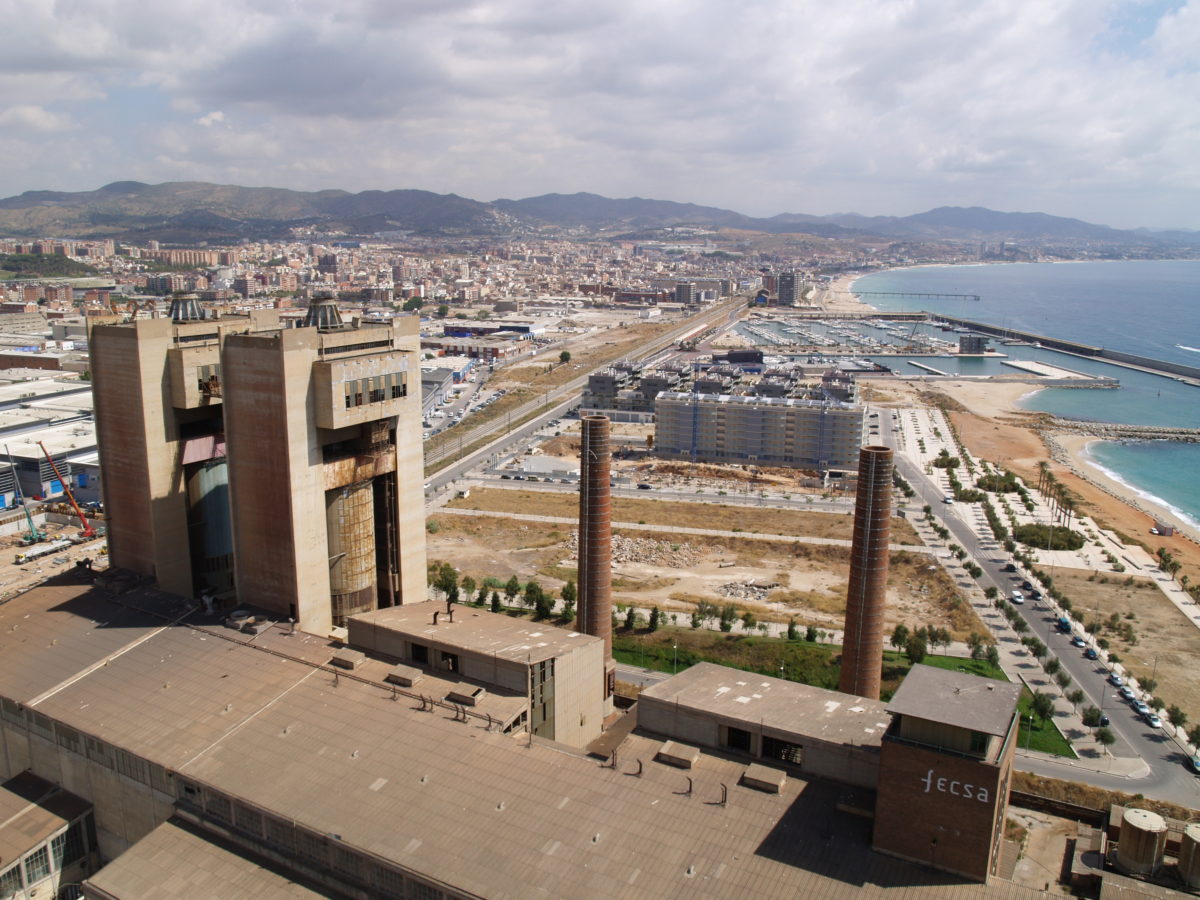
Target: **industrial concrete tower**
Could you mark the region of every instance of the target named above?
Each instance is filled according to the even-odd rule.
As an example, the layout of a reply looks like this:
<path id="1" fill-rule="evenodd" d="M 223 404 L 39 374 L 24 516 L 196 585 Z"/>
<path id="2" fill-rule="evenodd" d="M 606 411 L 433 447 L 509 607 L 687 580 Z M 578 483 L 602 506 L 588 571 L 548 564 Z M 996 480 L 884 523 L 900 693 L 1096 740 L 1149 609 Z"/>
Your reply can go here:
<path id="1" fill-rule="evenodd" d="M 201 319 L 196 304 L 174 303 L 171 317 L 94 328 L 92 344 L 95 401 L 112 563 L 155 578 L 163 589 L 186 596 L 223 596 L 295 619 L 302 630 L 324 635 L 354 612 L 426 598 L 417 319 L 403 318 L 379 324 L 342 323 L 332 298 L 315 301 L 303 326 L 284 327 L 274 310 Z"/>

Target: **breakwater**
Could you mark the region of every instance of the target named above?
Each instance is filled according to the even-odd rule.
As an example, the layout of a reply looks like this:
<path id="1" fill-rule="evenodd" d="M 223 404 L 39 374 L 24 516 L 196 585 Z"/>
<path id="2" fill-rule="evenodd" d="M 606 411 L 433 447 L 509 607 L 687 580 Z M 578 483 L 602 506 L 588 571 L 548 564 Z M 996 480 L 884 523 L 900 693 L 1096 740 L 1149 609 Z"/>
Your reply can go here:
<path id="1" fill-rule="evenodd" d="M 1020 331 L 971 320 L 930 312 L 929 317 L 934 321 L 942 322 L 1004 339 L 1017 339 L 1039 344 L 1045 348 L 1153 372 L 1158 374 L 1185 378 L 1200 383 L 1200 368 L 1076 342 L 1030 332 Z"/>
<path id="2" fill-rule="evenodd" d="M 1135 425 L 1070 419 L 1056 416 L 1051 419 L 1050 426 L 1055 430 L 1080 434 L 1111 440 L 1170 440 L 1194 443 L 1200 443 L 1200 429 L 1193 428 Z"/>

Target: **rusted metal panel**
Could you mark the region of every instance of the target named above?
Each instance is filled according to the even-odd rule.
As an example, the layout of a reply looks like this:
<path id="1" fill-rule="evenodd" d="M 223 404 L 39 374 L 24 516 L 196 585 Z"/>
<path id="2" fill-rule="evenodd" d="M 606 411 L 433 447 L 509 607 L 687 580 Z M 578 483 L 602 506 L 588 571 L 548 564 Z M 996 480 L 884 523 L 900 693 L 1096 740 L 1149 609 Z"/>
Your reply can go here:
<path id="1" fill-rule="evenodd" d="M 374 493 L 371 481 L 365 481 L 329 492 L 326 497 L 326 508 L 331 596 L 334 624 L 342 625 L 347 616 L 374 609 L 376 605 L 374 515 Z"/>

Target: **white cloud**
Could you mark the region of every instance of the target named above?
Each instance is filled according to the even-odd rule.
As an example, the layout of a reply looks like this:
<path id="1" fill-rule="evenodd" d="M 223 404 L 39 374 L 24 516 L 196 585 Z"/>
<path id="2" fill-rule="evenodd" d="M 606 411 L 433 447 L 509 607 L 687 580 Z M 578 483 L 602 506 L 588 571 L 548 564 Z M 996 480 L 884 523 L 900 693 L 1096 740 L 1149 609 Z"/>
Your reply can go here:
<path id="1" fill-rule="evenodd" d="M 1182 2 L 1119 47 L 1111 39 L 1126 18 L 1154 13 L 1142 0 L 842 0 L 751 0 L 734 9 L 724 0 L 482 0 L 246 2 L 186 0 L 151 8 L 123 0 L 45 4 L 27 0 L 0 64 L 0 82 L 36 85 L 9 114 L 59 125 L 86 118 L 89 133 L 111 137 L 71 148 L 84 162 L 70 184 L 57 151 L 33 152 L 0 178 L 6 194 L 38 186 L 77 190 L 120 178 L 201 178 L 312 189 L 417 187 L 488 199 L 577 190 L 689 200 L 760 214 L 849 210 L 901 214 L 947 204 L 1036 209 L 1119 225 L 1200 225 L 1200 80 L 1194 48 L 1200 43 L 1200 0 Z"/>
<path id="2" fill-rule="evenodd" d="M 53 134 L 71 130 L 73 125 L 67 117 L 49 111 L 38 105 L 17 105 L 0 110 L 0 129 L 10 129 L 20 132 L 30 132 L 36 134 Z"/>

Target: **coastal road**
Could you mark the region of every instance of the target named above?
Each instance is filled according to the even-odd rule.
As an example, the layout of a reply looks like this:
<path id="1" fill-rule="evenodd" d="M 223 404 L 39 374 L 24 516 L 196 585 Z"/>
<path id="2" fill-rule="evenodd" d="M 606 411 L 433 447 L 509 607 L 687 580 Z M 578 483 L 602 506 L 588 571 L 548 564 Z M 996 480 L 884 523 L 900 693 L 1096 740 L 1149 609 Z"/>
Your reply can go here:
<path id="1" fill-rule="evenodd" d="M 1084 659 L 1083 650 L 1071 644 L 1071 635 L 1058 632 L 1056 624 L 1059 613 L 1047 600 L 1015 607 L 1029 626 L 1029 633 L 1039 638 L 1073 679 L 1069 689 L 1077 687 L 1087 696 L 1084 705 L 1092 704 L 1110 717 L 1110 729 L 1118 740 L 1109 750 L 1114 758 L 1141 758 L 1151 771 L 1141 779 L 1096 772 L 1094 760 L 1090 766 L 1019 755 L 1016 768 L 1044 775 L 1088 783 L 1104 788 L 1139 793 L 1195 807 L 1200 804 L 1200 780 L 1190 770 L 1185 753 L 1163 730 L 1150 728 L 1107 680 L 1108 672 L 1101 662 Z M 995 586 L 1006 599 L 1029 575 L 1018 568 L 1017 573 L 1004 572 L 1004 566 L 1014 561 L 994 539 L 981 539 L 963 516 L 983 516 L 978 507 L 961 503 L 943 504 L 944 490 L 906 457 L 896 453 L 896 468 L 916 492 L 915 503 L 932 507 L 950 533 L 952 540 L 967 550 L 985 573 L 978 581 L 981 587 Z M 998 613 L 980 609 L 980 613 L 997 625 L 1002 640 L 1014 645 L 1019 638 L 1010 633 Z M 1032 658 L 1017 665 L 1029 671 L 1027 677 L 1043 677 L 1040 665 Z M 894 434 L 884 433 L 881 440 L 894 447 Z"/>

